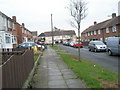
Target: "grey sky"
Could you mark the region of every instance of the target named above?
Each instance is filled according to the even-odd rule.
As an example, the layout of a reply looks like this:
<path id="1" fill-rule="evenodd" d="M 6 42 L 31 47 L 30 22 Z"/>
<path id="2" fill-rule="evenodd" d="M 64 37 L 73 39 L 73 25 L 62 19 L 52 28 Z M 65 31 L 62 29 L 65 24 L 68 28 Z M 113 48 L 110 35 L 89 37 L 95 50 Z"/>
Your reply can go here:
<path id="1" fill-rule="evenodd" d="M 77 30 L 70 25 L 69 20 L 70 22 L 70 17 L 68 9 L 65 8 L 68 6 L 69 0 L 0 0 L 0 11 L 1 11 L 5 14 L 10 17 L 15 16 L 17 16 L 17 22 L 21 23 L 25 23 L 26 28 L 27 28 L 32 31 L 33 31 L 37 30 L 39 34 L 42 32 L 49 31 L 51 30 L 50 21 L 50 15 L 52 12 L 53 16 L 53 26 L 55 26 L 58 28 L 67 30 L 74 29 L 76 32 L 77 34 Z M 112 18 L 107 16 L 109 16 L 113 13 L 117 13 L 118 16 L 118 1 L 120 0 L 86 0 L 88 9 L 87 14 L 88 12 L 88 16 L 82 21 L 81 27 L 81 31 L 82 31 L 91 25 L 93 25 L 93 22 L 95 21 L 99 22 L 98 23 L 107 19 Z"/>

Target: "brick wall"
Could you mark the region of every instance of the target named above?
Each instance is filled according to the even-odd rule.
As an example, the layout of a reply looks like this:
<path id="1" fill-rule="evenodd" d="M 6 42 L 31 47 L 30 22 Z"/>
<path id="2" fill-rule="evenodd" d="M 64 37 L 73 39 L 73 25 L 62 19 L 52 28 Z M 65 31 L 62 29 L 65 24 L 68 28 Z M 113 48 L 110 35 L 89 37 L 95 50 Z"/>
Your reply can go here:
<path id="1" fill-rule="evenodd" d="M 100 40 L 101 37 L 102 39 L 102 41 L 105 42 L 105 38 L 113 36 L 118 36 L 118 35 L 120 32 L 120 25 L 117 25 L 116 28 L 116 32 L 114 32 L 112 31 L 112 27 L 109 27 L 109 33 L 106 33 L 106 28 L 100 30 L 100 34 L 98 34 L 98 30 L 96 30 L 96 35 L 92 34 L 94 35 L 91 35 L 91 32 L 86 32 L 88 33 L 90 34 L 89 37 L 87 33 L 87 37 L 86 34 L 82 33 L 81 36 L 81 38 L 83 41 L 88 40 L 95 39 Z"/>

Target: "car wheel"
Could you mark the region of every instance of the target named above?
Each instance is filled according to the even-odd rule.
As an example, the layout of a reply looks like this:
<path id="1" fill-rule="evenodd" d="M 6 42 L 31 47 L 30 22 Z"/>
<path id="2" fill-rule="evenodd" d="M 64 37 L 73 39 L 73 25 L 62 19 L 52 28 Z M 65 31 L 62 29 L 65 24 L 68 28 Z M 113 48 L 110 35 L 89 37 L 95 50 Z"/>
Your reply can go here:
<path id="1" fill-rule="evenodd" d="M 97 52 L 97 49 L 95 47 L 94 52 Z"/>
<path id="2" fill-rule="evenodd" d="M 112 56 L 112 54 L 111 50 L 108 50 L 108 55 L 111 56 Z"/>
<path id="3" fill-rule="evenodd" d="M 91 51 L 91 49 L 88 50 Z"/>

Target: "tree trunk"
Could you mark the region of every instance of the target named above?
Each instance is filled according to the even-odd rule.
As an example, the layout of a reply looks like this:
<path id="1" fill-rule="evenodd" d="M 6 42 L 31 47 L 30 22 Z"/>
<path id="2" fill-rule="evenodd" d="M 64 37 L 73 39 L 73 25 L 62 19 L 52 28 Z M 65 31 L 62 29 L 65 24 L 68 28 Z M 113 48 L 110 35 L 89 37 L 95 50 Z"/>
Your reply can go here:
<path id="1" fill-rule="evenodd" d="M 78 50 L 79 60 L 81 63 L 80 56 L 80 24 L 78 22 Z"/>

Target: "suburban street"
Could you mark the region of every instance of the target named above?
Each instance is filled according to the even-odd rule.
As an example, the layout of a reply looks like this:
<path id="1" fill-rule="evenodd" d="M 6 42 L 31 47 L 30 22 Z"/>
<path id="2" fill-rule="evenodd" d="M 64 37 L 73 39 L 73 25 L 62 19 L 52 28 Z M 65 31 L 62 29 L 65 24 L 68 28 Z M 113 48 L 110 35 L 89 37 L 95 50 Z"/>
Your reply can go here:
<path id="1" fill-rule="evenodd" d="M 118 59 L 119 60 L 118 58 L 120 58 L 120 56 L 110 56 L 106 53 L 108 52 L 100 52 L 94 53 L 96 52 L 90 52 L 87 47 L 83 47 L 85 48 L 80 48 L 80 53 L 81 57 L 92 61 L 107 68 L 112 70 L 118 72 L 118 64 L 119 66 L 118 61 L 119 63 Z M 67 51 L 69 51 L 70 54 L 78 55 L 78 48 L 69 47 L 69 46 L 58 45 L 59 47 Z"/>

